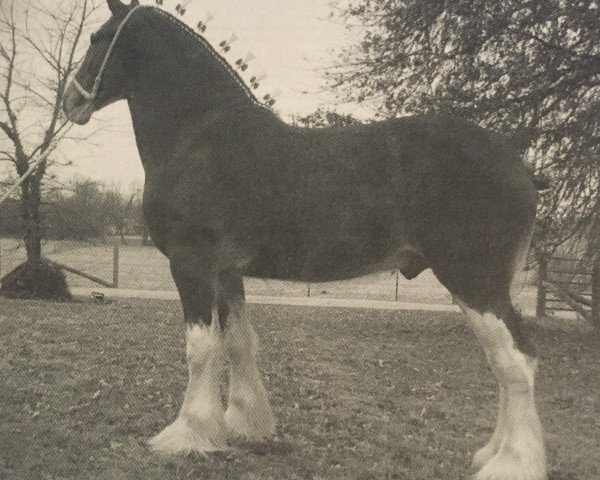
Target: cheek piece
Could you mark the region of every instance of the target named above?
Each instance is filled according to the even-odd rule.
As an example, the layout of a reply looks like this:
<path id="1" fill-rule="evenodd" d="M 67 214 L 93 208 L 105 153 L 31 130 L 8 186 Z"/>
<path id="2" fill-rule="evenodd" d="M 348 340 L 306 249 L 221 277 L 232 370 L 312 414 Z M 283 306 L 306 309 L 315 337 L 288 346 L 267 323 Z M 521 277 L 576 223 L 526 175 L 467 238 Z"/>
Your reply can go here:
<path id="1" fill-rule="evenodd" d="M 144 6 L 138 5 L 129 11 L 128 13 L 120 24 L 108 48 L 100 68 L 97 74 L 91 91 L 86 90 L 79 82 L 76 78 L 78 71 L 75 74 L 72 79 L 73 84 L 84 98 L 89 101 L 94 100 L 97 96 L 100 86 L 103 74 L 118 39 L 125 25 L 135 11 Z"/>

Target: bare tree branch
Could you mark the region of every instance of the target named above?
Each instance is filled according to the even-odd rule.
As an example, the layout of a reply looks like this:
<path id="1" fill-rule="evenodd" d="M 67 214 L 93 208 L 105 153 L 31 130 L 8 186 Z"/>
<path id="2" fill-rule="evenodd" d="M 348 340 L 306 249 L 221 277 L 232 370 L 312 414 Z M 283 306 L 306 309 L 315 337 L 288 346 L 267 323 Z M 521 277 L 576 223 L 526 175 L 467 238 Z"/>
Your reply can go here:
<path id="1" fill-rule="evenodd" d="M 39 258 L 41 250 L 41 226 L 40 207 L 44 193 L 43 185 L 45 176 L 53 182 L 53 173 L 47 171 L 51 167 L 65 166 L 70 163 L 58 152 L 52 154 L 58 157 L 50 159 L 49 155 L 59 143 L 69 138 L 67 121 L 62 114 L 62 105 L 69 80 L 79 62 L 80 44 L 83 35 L 93 20 L 93 14 L 101 3 L 94 0 L 63 0 L 51 3 L 47 0 L 7 0 L 0 3 L 0 78 L 3 82 L 0 93 L 0 149 L 0 160 L 14 163 L 18 182 L 12 188 L 19 187 L 19 207 L 25 226 L 24 241 L 29 258 Z M 93 134 L 77 139 L 89 142 Z"/>

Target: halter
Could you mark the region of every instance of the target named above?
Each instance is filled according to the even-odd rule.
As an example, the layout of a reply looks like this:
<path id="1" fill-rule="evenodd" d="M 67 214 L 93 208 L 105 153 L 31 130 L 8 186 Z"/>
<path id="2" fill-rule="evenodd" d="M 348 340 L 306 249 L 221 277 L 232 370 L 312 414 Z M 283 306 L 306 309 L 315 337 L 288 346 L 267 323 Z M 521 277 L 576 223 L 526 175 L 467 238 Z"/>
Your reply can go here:
<path id="1" fill-rule="evenodd" d="M 173 24 L 192 37 L 200 42 L 207 50 L 209 54 L 225 68 L 236 82 L 244 91 L 246 95 L 253 103 L 264 108 L 270 109 L 276 101 L 276 97 L 282 92 L 280 90 L 271 94 L 266 94 L 263 98 L 264 102 L 259 101 L 248 86 L 227 61 L 219 55 L 203 36 L 195 32 L 187 25 L 161 9 L 145 5 L 138 5 L 130 10 L 119 25 L 106 53 L 100 68 L 97 74 L 91 91 L 86 90 L 79 82 L 76 78 L 79 69 L 72 78 L 72 82 L 78 91 L 88 102 L 93 101 L 97 97 L 102 79 L 102 76 L 110 58 L 110 56 L 125 25 L 135 11 L 140 8 L 151 8 L 168 19 Z M 249 52 L 245 58 L 240 58 L 236 63 L 237 67 L 242 71 L 246 70 L 248 66 L 248 62 L 255 57 Z M 265 78 L 267 74 L 253 75 L 250 81 L 253 89 L 257 89 L 260 83 L 259 82 Z M 237 38 L 234 33 L 228 40 L 219 43 L 224 52 L 228 51 L 232 42 Z M 214 18 L 209 14 L 208 18 L 204 21 L 198 24 L 198 28 L 202 33 L 206 28 L 206 24 Z M 181 7 L 178 13 L 182 16 Z"/>
<path id="2" fill-rule="evenodd" d="M 118 27 L 106 53 L 103 61 L 95 79 L 92 90 L 88 91 L 77 81 L 76 76 L 79 70 L 75 74 L 72 79 L 73 84 L 84 98 L 88 101 L 94 100 L 97 96 L 101 84 L 102 76 L 110 58 L 111 54 L 120 35 L 125 25 L 135 11 L 144 6 L 139 4 L 129 11 Z"/>

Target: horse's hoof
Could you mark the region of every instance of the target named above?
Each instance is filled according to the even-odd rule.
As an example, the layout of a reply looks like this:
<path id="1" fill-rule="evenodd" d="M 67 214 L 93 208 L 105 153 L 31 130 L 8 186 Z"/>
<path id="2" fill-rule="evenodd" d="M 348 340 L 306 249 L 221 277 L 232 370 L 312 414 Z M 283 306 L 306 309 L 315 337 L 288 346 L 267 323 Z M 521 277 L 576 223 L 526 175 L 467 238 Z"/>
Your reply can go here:
<path id="1" fill-rule="evenodd" d="M 543 451 L 517 452 L 503 445 L 499 450 L 479 471 L 475 476 L 475 480 L 547 480 L 545 455 Z"/>
<path id="2" fill-rule="evenodd" d="M 475 454 L 473 458 L 472 464 L 472 468 L 474 471 L 478 471 L 483 468 L 486 463 L 495 455 L 497 454 L 500 448 L 499 441 L 491 440 L 488 444 L 478 450 Z"/>
<path id="3" fill-rule="evenodd" d="M 148 441 L 149 446 L 155 452 L 167 455 L 186 454 L 191 452 L 206 453 L 227 450 L 228 448 L 224 425 L 220 422 L 201 422 L 192 418 L 180 417 L 161 432 Z"/>
<path id="4" fill-rule="evenodd" d="M 225 413 L 225 422 L 229 439 L 234 440 L 259 441 L 272 437 L 275 432 L 275 423 L 274 418 L 268 403 L 262 405 L 261 408 L 248 408 L 243 410 L 236 406 L 230 406 Z"/>

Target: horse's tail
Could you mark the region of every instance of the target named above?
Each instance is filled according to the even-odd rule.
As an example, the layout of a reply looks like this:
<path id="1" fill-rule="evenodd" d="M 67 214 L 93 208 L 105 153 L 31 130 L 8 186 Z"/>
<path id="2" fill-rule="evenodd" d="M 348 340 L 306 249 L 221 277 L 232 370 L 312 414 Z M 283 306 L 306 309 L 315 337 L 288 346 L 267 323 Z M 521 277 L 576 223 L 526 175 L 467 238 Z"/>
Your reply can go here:
<path id="1" fill-rule="evenodd" d="M 511 135 L 505 137 L 516 151 L 517 151 L 519 156 L 522 158 L 525 152 L 531 145 L 532 135 L 532 131 L 527 129 L 517 132 L 515 132 Z M 526 164 L 532 176 L 532 180 L 536 190 L 541 191 L 550 188 L 552 182 L 548 176 L 542 173 L 535 173 L 533 165 L 529 164 Z"/>

